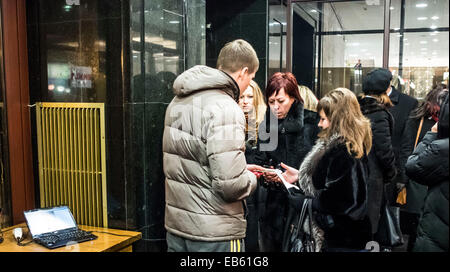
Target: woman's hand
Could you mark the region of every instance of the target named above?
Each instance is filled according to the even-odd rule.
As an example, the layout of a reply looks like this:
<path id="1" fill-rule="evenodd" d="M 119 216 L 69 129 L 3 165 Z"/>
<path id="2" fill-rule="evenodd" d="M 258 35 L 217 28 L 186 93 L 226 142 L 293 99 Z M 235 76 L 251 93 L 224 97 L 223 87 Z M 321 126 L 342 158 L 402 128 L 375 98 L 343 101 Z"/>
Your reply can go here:
<path id="1" fill-rule="evenodd" d="M 291 184 L 297 182 L 298 180 L 299 171 L 298 170 L 283 163 L 280 163 L 281 167 L 286 170 L 282 175 L 286 181 L 287 182 Z"/>
<path id="2" fill-rule="evenodd" d="M 277 175 L 276 173 L 272 172 L 264 172 L 263 176 L 266 181 L 271 183 L 275 183 L 280 182 L 281 184 L 281 181 Z"/>

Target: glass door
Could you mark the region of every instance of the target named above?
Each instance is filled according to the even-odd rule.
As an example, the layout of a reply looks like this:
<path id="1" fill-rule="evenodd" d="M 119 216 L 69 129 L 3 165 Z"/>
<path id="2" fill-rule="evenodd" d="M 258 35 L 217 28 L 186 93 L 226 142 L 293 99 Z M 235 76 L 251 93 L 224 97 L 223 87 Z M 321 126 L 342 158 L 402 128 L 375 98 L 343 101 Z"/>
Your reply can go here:
<path id="1" fill-rule="evenodd" d="M 296 66 L 304 66 L 305 57 L 298 58 L 294 57 L 305 50 L 304 45 L 296 35 L 304 35 L 306 30 L 296 31 L 300 23 L 296 19 L 299 15 L 303 20 L 308 19 L 315 32 L 314 65 L 314 79 L 313 90 L 320 97 L 336 87 L 345 87 L 358 94 L 362 92 L 362 77 L 373 68 L 378 67 L 389 68 L 394 76 L 393 84 L 399 90 L 418 99 L 423 98 L 432 87 L 438 84 L 448 84 L 449 72 L 449 0 L 410 0 L 330 1 L 288 0 L 286 5 L 290 7 L 290 20 L 286 20 L 288 24 L 287 43 L 291 43 L 290 50 L 287 44 L 286 57 L 292 60 L 292 66 L 287 68 L 297 75 L 308 73 L 308 68 L 304 67 L 296 70 Z M 292 27 L 288 28 L 291 20 Z"/>
<path id="2" fill-rule="evenodd" d="M 299 84 L 304 85 L 312 89 L 315 83 L 314 78 L 314 74 L 316 62 L 316 54 L 314 53 L 316 46 L 316 40 L 315 35 L 317 31 L 318 21 L 299 6 L 294 6 L 293 11 L 293 40 L 292 72 L 296 77 Z M 286 54 L 287 36 L 287 14 L 288 8 L 285 4 L 285 1 L 279 1 L 273 0 L 269 2 L 269 37 L 268 50 L 269 54 L 268 71 L 268 78 L 276 72 L 286 72 L 288 59 Z"/>
<path id="3" fill-rule="evenodd" d="M 296 33 L 296 13 L 303 14 L 303 18 L 308 18 L 312 27 L 314 22 L 315 38 L 315 45 L 314 52 L 310 55 L 315 56 L 313 91 L 320 97 L 336 87 L 345 87 L 359 94 L 362 90 L 361 80 L 363 75 L 375 67 L 382 67 L 383 63 L 384 7 L 384 0 L 378 1 L 319 2 L 315 1 L 300 1 L 293 3 L 293 10 L 299 10 L 293 13 L 293 61 L 292 66 L 293 72 L 297 64 L 304 61 L 305 57 L 295 59 L 297 42 Z M 307 70 L 296 72 L 304 74 Z"/>
<path id="4" fill-rule="evenodd" d="M 287 7 L 281 2 L 285 1 L 273 0 L 275 1 L 269 1 L 268 24 L 268 40 L 269 38 L 268 47 L 268 73 L 267 78 L 270 78 L 274 73 L 279 72 L 286 72 L 286 24 L 286 15 Z"/>
<path id="5" fill-rule="evenodd" d="M 389 67 L 393 74 L 395 79 L 394 83 L 397 90 L 420 99 L 425 97 L 428 92 L 437 84 L 448 84 L 449 70 L 449 13 L 448 15 L 449 4 L 449 0 L 435 0 L 431 1 L 417 0 L 399 1 L 392 1 L 391 6 L 391 30 L 390 39 L 391 41 Z"/>

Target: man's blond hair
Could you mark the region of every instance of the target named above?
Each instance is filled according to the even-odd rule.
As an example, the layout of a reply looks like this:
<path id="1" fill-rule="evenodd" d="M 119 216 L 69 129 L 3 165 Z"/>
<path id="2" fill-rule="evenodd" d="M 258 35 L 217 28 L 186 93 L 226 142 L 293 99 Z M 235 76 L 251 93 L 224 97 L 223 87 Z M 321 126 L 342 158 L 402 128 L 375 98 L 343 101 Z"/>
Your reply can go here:
<path id="1" fill-rule="evenodd" d="M 231 42 L 228 42 L 221 50 L 218 57 L 217 64 L 217 68 L 224 71 L 232 73 L 236 72 L 244 68 L 244 67 L 248 67 L 249 74 L 255 72 L 259 67 L 259 61 L 256 53 L 252 46 L 246 41 L 241 39 L 238 39 Z"/>

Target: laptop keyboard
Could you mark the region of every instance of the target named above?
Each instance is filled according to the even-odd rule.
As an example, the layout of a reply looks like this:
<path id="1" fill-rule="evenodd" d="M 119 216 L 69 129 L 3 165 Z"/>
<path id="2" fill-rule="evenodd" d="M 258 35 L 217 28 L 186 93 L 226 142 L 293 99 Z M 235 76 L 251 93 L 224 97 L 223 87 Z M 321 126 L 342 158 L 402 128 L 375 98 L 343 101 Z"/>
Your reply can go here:
<path id="1" fill-rule="evenodd" d="M 83 241 L 92 240 L 96 238 L 96 236 L 92 234 L 82 230 L 73 230 L 75 231 L 61 233 L 57 234 L 52 234 L 44 236 L 39 237 L 40 242 L 48 245 L 52 245 L 67 241 Z"/>

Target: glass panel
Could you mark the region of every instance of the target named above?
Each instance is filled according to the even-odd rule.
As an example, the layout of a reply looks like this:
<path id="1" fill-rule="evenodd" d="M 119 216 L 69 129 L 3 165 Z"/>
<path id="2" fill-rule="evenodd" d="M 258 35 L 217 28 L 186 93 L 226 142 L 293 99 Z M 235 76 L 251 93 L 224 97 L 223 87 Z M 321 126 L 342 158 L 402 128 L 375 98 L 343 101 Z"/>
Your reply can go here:
<path id="1" fill-rule="evenodd" d="M 49 1 L 38 1 L 28 4 L 28 9 L 34 12 L 36 5 L 37 15 L 35 21 L 31 20 L 29 24 L 37 24 L 39 31 L 35 35 L 39 35 L 39 40 L 30 39 L 41 47 L 41 52 L 32 52 L 40 55 L 41 64 L 41 70 L 47 72 L 42 75 L 43 80 L 39 97 L 39 101 L 56 102 L 107 102 L 107 85 L 111 93 L 113 85 L 121 85 L 117 81 L 120 71 L 115 68 L 120 57 L 120 50 L 112 50 L 113 48 L 118 49 L 122 46 L 120 38 L 122 4 L 120 0 L 93 0 L 91 1 L 82 1 L 78 4 L 69 5 L 64 1 L 53 2 Z M 30 13 L 30 19 L 34 14 Z"/>
<path id="2" fill-rule="evenodd" d="M 390 35 L 389 48 L 390 52 L 389 57 L 389 66 L 391 67 L 395 67 L 397 68 L 390 71 L 394 73 L 395 73 L 394 70 L 397 70 L 398 73 L 398 67 L 400 67 L 400 54 L 403 54 L 403 52 L 400 52 L 400 42 L 403 40 L 404 43 L 404 39 L 402 38 L 404 34 L 396 33 L 391 33 Z"/>
<path id="3" fill-rule="evenodd" d="M 344 2 L 328 3 L 323 5 L 323 31 L 338 31 L 343 30 L 347 31 L 352 30 L 366 30 L 383 29 L 384 21 L 383 22 L 384 6 L 384 0 L 375 0 L 371 1 L 362 1 Z"/>
<path id="4" fill-rule="evenodd" d="M 362 91 L 362 76 L 374 67 L 381 67 L 383 55 L 384 11 L 384 0 L 373 0 L 371 1 L 356 1 L 325 3 L 307 2 L 297 3 L 296 6 L 308 15 L 311 20 L 316 21 L 321 27 L 316 35 L 316 50 L 315 93 L 321 97 L 332 89 L 339 87 L 346 87 L 358 94 Z"/>
<path id="5" fill-rule="evenodd" d="M 138 250 L 143 250 L 142 246 L 155 248 L 163 247 L 165 231 L 164 226 L 164 177 L 162 161 L 162 137 L 164 129 L 164 120 L 166 108 L 174 96 L 172 87 L 175 78 L 185 70 L 188 65 L 205 64 L 205 1 L 161 0 L 148 1 L 140 0 L 131 0 L 130 5 L 130 17 L 131 21 L 130 32 L 131 47 L 130 51 L 131 95 L 124 107 L 125 114 L 129 120 L 125 125 L 125 151 L 126 179 L 134 182 L 133 186 L 139 191 L 130 190 L 126 200 L 132 202 L 137 206 L 128 209 L 135 214 L 136 227 L 142 229 L 143 235 L 143 243 L 138 246 Z M 192 53 L 187 61 L 187 52 Z M 149 242 L 153 239 L 161 242 Z"/>
<path id="6" fill-rule="evenodd" d="M 323 36 L 322 43 L 321 84 L 321 96 L 333 89 L 339 87 L 345 87 L 357 93 L 362 92 L 361 79 L 363 75 L 374 67 L 382 67 L 383 34 L 355 34 L 353 35 L 329 35 Z"/>
<path id="7" fill-rule="evenodd" d="M 145 70 L 142 72 L 145 73 L 145 101 L 169 103 L 173 96 L 172 91 L 172 85 L 177 75 L 184 71 L 185 58 L 185 40 L 184 32 L 185 22 L 183 1 L 177 0 L 170 1 L 145 1 L 145 27 L 144 31 L 145 43 L 145 57 L 144 62 Z"/>
<path id="8" fill-rule="evenodd" d="M 402 10 L 401 7 L 401 3 L 402 1 L 391 0 L 390 13 L 391 17 L 390 22 L 390 27 L 391 31 L 397 31 L 400 29 L 401 23 L 401 14 Z"/>
<path id="9" fill-rule="evenodd" d="M 196 65 L 206 65 L 206 35 L 205 31 L 206 17 L 206 0 L 193 0 L 191 1 L 187 1 L 187 43 L 186 47 L 187 47 L 186 53 L 187 65 L 186 70 Z"/>
<path id="10" fill-rule="evenodd" d="M 419 99 L 423 98 L 432 87 L 440 83 L 448 83 L 449 55 L 449 34 L 448 29 L 449 25 L 448 12 L 449 0 L 431 1 L 415 0 L 413 1 L 404 1 L 404 14 L 400 13 L 391 13 L 391 22 L 400 22 L 399 28 L 391 27 L 396 33 L 391 33 L 390 48 L 390 58 L 389 65 L 391 70 L 395 76 L 399 76 L 399 80 L 394 82 L 395 86 L 401 91 Z M 400 5 L 397 9 L 401 10 Z"/>
<path id="11" fill-rule="evenodd" d="M 449 60 L 449 32 L 421 32 L 417 33 L 405 33 L 403 45 L 403 65 L 399 68 L 398 63 L 392 62 L 390 68 L 394 74 L 398 75 L 402 78 L 400 81 L 400 90 L 405 93 L 420 99 L 424 97 L 429 90 L 435 85 L 441 83 L 448 84 Z M 391 48 L 390 55 L 392 56 L 398 54 L 395 48 Z"/>
<path id="12" fill-rule="evenodd" d="M 273 3 L 269 5 L 269 36 L 268 55 L 269 59 L 268 66 L 268 79 L 276 72 L 280 71 L 285 72 L 286 70 L 286 6 L 282 5 L 278 3 Z"/>
<path id="13" fill-rule="evenodd" d="M 433 29 L 439 27 L 449 27 L 449 0 L 409 0 L 405 2 L 405 28 L 429 28 Z"/>

